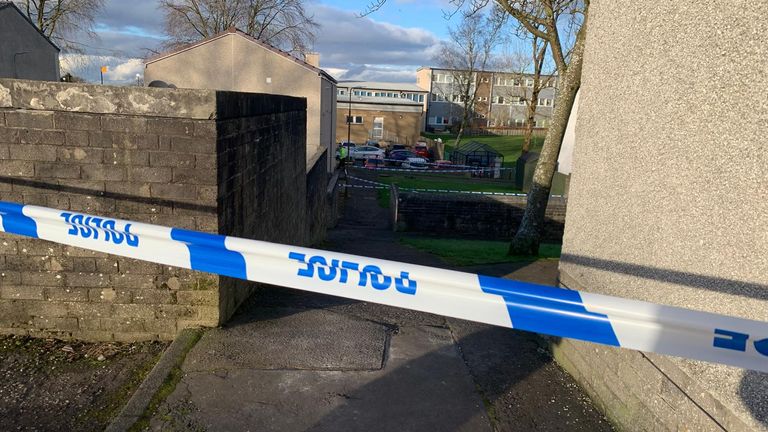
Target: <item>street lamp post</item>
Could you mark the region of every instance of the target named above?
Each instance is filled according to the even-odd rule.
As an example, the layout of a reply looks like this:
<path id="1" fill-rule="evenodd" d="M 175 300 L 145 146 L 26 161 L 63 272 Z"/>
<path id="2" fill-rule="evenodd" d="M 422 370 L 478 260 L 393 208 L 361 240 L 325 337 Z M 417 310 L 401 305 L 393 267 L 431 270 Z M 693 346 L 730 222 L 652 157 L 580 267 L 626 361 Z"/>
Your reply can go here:
<path id="1" fill-rule="evenodd" d="M 351 113 L 351 109 L 352 95 L 353 87 L 349 87 L 347 88 L 348 94 L 348 114 L 347 118 L 348 130 L 348 135 L 347 144 L 349 144 L 351 140 L 351 124 L 352 120 Z"/>

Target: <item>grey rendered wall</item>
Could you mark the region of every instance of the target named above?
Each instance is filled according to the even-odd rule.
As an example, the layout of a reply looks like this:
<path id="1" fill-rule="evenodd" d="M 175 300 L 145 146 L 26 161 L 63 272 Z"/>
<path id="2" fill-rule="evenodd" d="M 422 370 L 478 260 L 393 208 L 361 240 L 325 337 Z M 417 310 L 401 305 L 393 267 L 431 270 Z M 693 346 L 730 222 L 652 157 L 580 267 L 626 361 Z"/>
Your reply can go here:
<path id="1" fill-rule="evenodd" d="M 53 81 L 59 81 L 59 70 L 58 51 L 25 19 L 12 7 L 0 8 L 0 78 L 14 78 Z"/>
<path id="2" fill-rule="evenodd" d="M 726 2 L 710 0 L 692 3 L 675 1 L 594 0 L 591 6 L 577 126 L 573 171 L 560 270 L 563 283 L 572 288 L 760 320 L 768 322 L 768 102 L 768 3 L 743 0 Z M 686 429 L 697 430 L 768 430 L 768 375 L 696 361 L 602 348 L 594 345 L 560 342 L 554 349 L 559 359 L 604 406 L 611 418 L 627 430 Z"/>

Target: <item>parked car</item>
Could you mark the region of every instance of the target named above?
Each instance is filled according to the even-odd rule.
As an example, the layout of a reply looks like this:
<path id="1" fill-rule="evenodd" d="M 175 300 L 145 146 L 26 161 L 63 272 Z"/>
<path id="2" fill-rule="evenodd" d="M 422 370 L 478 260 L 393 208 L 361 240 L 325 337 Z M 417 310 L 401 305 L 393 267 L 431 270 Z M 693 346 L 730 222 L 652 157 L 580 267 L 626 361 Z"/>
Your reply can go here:
<path id="1" fill-rule="evenodd" d="M 407 150 L 407 146 L 400 144 L 392 144 L 394 145 L 390 145 L 387 149 L 387 156 L 391 155 L 394 152 L 398 151 Z"/>
<path id="2" fill-rule="evenodd" d="M 357 146 L 355 147 L 350 147 L 350 157 L 353 159 L 359 159 L 363 160 L 371 158 L 376 158 L 383 159 L 385 155 L 385 151 L 381 149 L 371 146 Z"/>
<path id="3" fill-rule="evenodd" d="M 413 169 L 425 170 L 429 168 L 427 160 L 421 157 L 409 157 L 400 165 L 404 168 Z"/>
<path id="4" fill-rule="evenodd" d="M 382 148 L 381 147 L 378 141 L 372 140 L 367 140 L 365 144 L 366 146 L 370 146 L 378 148 Z"/>
<path id="5" fill-rule="evenodd" d="M 365 168 L 370 169 L 374 169 L 378 168 L 385 167 L 386 162 L 382 159 L 378 158 L 374 158 L 372 159 L 366 159 L 364 166 Z"/>
<path id="6" fill-rule="evenodd" d="M 390 153 L 388 158 L 390 163 L 396 165 L 400 164 L 405 161 L 409 158 L 418 158 L 418 155 L 408 150 L 397 150 L 399 151 L 394 151 Z"/>
<path id="7" fill-rule="evenodd" d="M 423 143 L 418 143 L 414 148 L 414 152 L 424 159 L 429 160 L 431 159 L 431 154 L 430 150 L 427 146 L 427 145 Z"/>

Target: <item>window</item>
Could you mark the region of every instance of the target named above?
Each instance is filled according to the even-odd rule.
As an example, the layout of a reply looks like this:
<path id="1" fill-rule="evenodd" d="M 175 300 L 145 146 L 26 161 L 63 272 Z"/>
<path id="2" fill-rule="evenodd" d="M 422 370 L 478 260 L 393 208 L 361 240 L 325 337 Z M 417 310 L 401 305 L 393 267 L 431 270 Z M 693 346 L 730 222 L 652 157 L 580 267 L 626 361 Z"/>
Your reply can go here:
<path id="1" fill-rule="evenodd" d="M 373 121 L 373 124 L 372 137 L 380 139 L 383 138 L 384 125 L 384 121 L 383 117 L 375 117 Z"/>
<path id="2" fill-rule="evenodd" d="M 552 99 L 544 98 L 539 98 L 538 101 L 538 106 L 552 106 Z"/>
<path id="3" fill-rule="evenodd" d="M 344 96 L 346 94 L 346 90 L 340 89 L 338 91 L 338 95 L 340 96 Z"/>
<path id="4" fill-rule="evenodd" d="M 493 98 L 493 103 L 499 104 L 503 104 L 505 103 L 504 98 L 503 96 L 497 96 Z"/>
<path id="5" fill-rule="evenodd" d="M 487 77 L 482 77 L 480 81 L 482 83 L 487 83 L 489 82 L 489 78 Z"/>
<path id="6" fill-rule="evenodd" d="M 526 79 L 525 82 L 525 86 L 528 87 L 533 87 L 534 83 L 534 80 L 532 79 Z"/>
<path id="7" fill-rule="evenodd" d="M 362 124 L 363 122 L 363 117 L 361 116 L 347 116 L 347 123 L 354 124 Z"/>
<path id="8" fill-rule="evenodd" d="M 515 119 L 515 126 L 520 127 L 524 125 L 525 123 L 526 122 L 522 119 Z"/>
<path id="9" fill-rule="evenodd" d="M 432 96 L 432 101 L 435 102 L 445 102 L 446 100 L 446 96 L 441 94 L 433 93 Z"/>
<path id="10" fill-rule="evenodd" d="M 437 116 L 435 117 L 430 117 L 429 120 L 430 124 L 440 125 L 444 125 L 449 123 L 448 118 L 441 116 Z"/>
<path id="11" fill-rule="evenodd" d="M 419 95 L 418 102 L 424 102 L 424 95 Z"/>

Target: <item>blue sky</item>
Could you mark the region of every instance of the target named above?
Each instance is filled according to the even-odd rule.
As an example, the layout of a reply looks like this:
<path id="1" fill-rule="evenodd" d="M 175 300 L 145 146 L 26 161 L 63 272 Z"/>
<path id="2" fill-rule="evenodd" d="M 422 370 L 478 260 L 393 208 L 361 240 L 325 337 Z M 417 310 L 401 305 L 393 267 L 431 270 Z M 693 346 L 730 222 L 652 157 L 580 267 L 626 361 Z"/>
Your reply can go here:
<path id="1" fill-rule="evenodd" d="M 367 0 L 308 0 L 305 5 L 321 26 L 314 47 L 321 55 L 321 66 L 339 79 L 355 79 L 410 82 L 415 81 L 416 68 L 423 65 L 433 65 L 441 41 L 447 38 L 449 22 L 445 18 L 443 12 L 451 9 L 449 0 L 391 0 L 381 9 L 366 17 L 360 18 L 356 16 L 366 8 Z M 99 39 L 91 40 L 83 39 L 87 55 L 67 55 L 65 67 L 93 82 L 99 79 L 99 66 L 103 64 L 110 67 L 104 81 L 112 83 L 131 83 L 143 72 L 142 57 L 162 42 L 162 14 L 157 9 L 157 0 L 107 0 L 105 10 L 97 17 L 96 33 Z"/>

